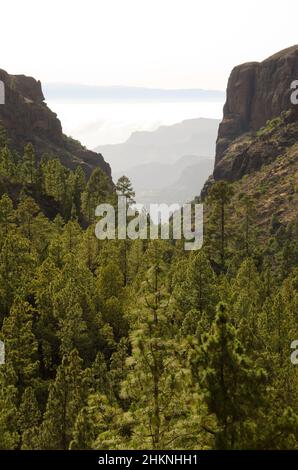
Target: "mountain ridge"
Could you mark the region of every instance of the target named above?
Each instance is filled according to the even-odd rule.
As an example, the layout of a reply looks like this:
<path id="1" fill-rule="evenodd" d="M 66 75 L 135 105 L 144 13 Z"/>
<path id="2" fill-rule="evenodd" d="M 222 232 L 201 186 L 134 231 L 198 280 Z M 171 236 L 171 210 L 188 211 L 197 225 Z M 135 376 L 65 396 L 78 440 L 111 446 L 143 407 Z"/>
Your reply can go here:
<path id="1" fill-rule="evenodd" d="M 247 132 L 255 132 L 267 123 L 267 121 L 279 116 L 284 111 L 288 110 L 291 106 L 290 99 L 291 91 L 291 83 L 298 78 L 298 45 L 295 45 L 278 52 L 261 62 L 250 62 L 239 65 L 233 68 L 229 78 L 227 87 L 226 100 L 223 111 L 223 118 L 219 126 L 216 148 L 216 154 L 215 165 L 217 165 L 223 157 L 230 144 L 238 137 Z"/>
<path id="2" fill-rule="evenodd" d="M 11 147 L 21 153 L 25 144 L 31 142 L 34 146 L 38 159 L 44 154 L 54 155 L 60 158 L 61 162 L 70 169 L 74 169 L 81 165 L 88 177 L 96 167 L 99 167 L 111 178 L 111 169 L 104 159 L 103 156 L 90 150 L 88 150 L 77 141 L 65 135 L 63 132 L 61 123 L 56 114 L 46 104 L 42 89 L 41 82 L 25 75 L 11 75 L 0 68 L 0 80 L 4 83 L 5 89 L 5 104 L 0 105 L 0 122 L 5 129 L 9 137 L 11 143 Z"/>
<path id="3" fill-rule="evenodd" d="M 281 223 L 288 223 L 298 218 L 297 184 L 298 176 L 298 106 L 291 103 L 290 98 L 291 89 L 289 84 L 298 77 L 298 46 L 294 46 L 276 53 L 261 63 L 253 62 L 237 66 L 232 70 L 227 87 L 227 100 L 224 107 L 224 115 L 219 127 L 216 149 L 216 155 L 213 173 L 207 180 L 201 193 L 202 199 L 207 196 L 210 188 L 215 182 L 222 180 L 234 183 L 236 191 L 235 202 L 239 194 L 250 195 L 256 203 L 257 209 L 256 214 L 260 225 L 269 228 L 271 217 L 278 217 Z M 254 119 L 255 111 L 258 107 L 258 120 Z"/>
<path id="4" fill-rule="evenodd" d="M 188 119 L 172 125 L 164 125 L 153 131 L 136 131 L 123 143 L 119 144 L 105 145 L 96 147 L 95 150 L 101 152 L 112 167 L 114 172 L 124 172 L 136 165 L 157 161 L 162 162 L 173 162 L 184 155 L 196 155 L 199 157 L 210 158 L 214 156 L 215 150 L 215 144 L 218 127 L 220 120 L 207 118 L 196 118 L 194 119 Z"/>

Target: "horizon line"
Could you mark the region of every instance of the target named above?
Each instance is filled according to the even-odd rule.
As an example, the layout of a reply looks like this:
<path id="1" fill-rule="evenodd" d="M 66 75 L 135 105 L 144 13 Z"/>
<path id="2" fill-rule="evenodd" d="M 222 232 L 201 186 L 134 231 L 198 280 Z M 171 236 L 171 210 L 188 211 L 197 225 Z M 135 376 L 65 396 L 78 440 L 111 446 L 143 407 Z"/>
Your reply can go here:
<path id="1" fill-rule="evenodd" d="M 139 86 L 111 85 L 86 85 L 78 83 L 56 82 L 45 82 L 42 87 L 46 100 L 66 102 L 81 102 L 83 101 L 88 103 L 95 102 L 110 101 L 108 102 L 127 101 L 139 102 L 146 101 L 164 101 L 168 102 L 183 101 L 220 102 L 225 100 L 225 91 L 219 90 L 208 90 L 201 88 L 155 88 Z"/>

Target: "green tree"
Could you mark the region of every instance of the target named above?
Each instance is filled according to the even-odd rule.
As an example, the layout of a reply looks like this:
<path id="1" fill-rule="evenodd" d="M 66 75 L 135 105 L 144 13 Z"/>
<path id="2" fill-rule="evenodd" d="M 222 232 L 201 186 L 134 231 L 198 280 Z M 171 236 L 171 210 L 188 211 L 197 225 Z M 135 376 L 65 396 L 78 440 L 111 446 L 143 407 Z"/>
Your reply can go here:
<path id="1" fill-rule="evenodd" d="M 5 236 L 7 236 L 9 229 L 13 227 L 13 225 L 15 217 L 13 205 L 12 201 L 6 193 L 0 198 L 0 226 L 1 234 L 3 238 L 2 237 L 2 241 Z"/>
<path id="2" fill-rule="evenodd" d="M 15 379 L 15 384 L 20 394 L 26 386 L 31 385 L 33 379 L 37 374 L 39 364 L 37 354 L 38 345 L 32 327 L 33 318 L 36 313 L 29 303 L 19 298 L 15 300 L 8 317 L 4 319 L 1 336 L 5 344 L 6 358 L 6 367 L 11 367 L 14 373 Z"/>
<path id="3" fill-rule="evenodd" d="M 75 349 L 70 354 L 64 357 L 60 366 L 58 367 L 56 377 L 54 382 L 50 387 L 46 409 L 40 431 L 40 448 L 45 449 L 54 449 L 67 450 L 71 440 L 76 418 L 80 410 L 84 405 L 86 398 L 86 387 L 84 381 L 84 373 L 82 369 L 82 361 Z"/>
<path id="4" fill-rule="evenodd" d="M 245 194 L 241 194 L 239 205 L 239 216 L 241 220 L 240 227 L 238 222 L 237 232 L 240 251 L 244 254 L 245 257 L 250 257 L 256 250 L 257 241 L 255 223 L 256 213 L 256 209 L 254 201 L 252 197 Z"/>
<path id="5" fill-rule="evenodd" d="M 127 176 L 123 175 L 118 180 L 116 184 L 116 190 L 118 195 L 125 196 L 127 199 L 127 204 L 130 205 L 135 203 L 135 193 L 132 186 L 130 179 Z"/>
<path id="6" fill-rule="evenodd" d="M 73 434 L 73 439 L 70 445 L 70 449 L 74 450 L 79 449 L 99 449 L 103 450 L 118 449 L 129 449 L 131 433 L 131 420 L 115 402 L 111 402 L 105 395 L 97 394 L 92 394 L 88 400 L 88 406 L 82 408 L 77 418 Z"/>
<path id="7" fill-rule="evenodd" d="M 217 310 L 217 314 L 209 333 L 205 333 L 201 346 L 194 346 L 190 359 L 194 377 L 203 393 L 203 399 L 206 403 L 210 412 L 216 416 L 217 424 L 214 428 L 209 430 L 215 437 L 215 449 L 224 449 L 266 448 L 266 441 L 277 439 L 289 439 L 296 426 L 297 421 L 295 415 L 290 416 L 292 412 L 280 413 L 278 418 L 272 410 L 272 397 L 269 385 L 269 379 L 264 369 L 250 359 L 239 341 L 236 328 L 232 324 L 228 316 L 226 305 L 220 302 Z M 284 430 L 279 435 L 280 427 Z"/>
<path id="8" fill-rule="evenodd" d="M 204 393 L 204 399 L 208 406 L 210 413 L 214 413 L 217 419 L 218 427 L 211 432 L 215 434 L 215 448 L 220 449 L 240 448 L 244 443 L 239 441 L 247 420 L 254 417 L 249 413 L 254 409 L 254 415 L 260 404 L 260 389 L 266 381 L 266 373 L 262 370 L 254 371 L 237 338 L 235 327 L 230 324 L 224 304 L 219 304 L 216 317 L 209 333 L 206 334 L 201 345 L 191 354 L 191 363 L 194 373 L 194 377 L 199 381 Z"/>
<path id="9" fill-rule="evenodd" d="M 214 316 L 215 306 L 217 302 L 218 298 L 216 282 L 216 277 L 205 254 L 200 251 L 190 256 L 189 261 L 181 260 L 175 268 L 175 273 L 173 282 L 174 286 L 174 295 L 178 309 L 181 311 L 184 323 L 188 322 L 189 317 L 197 317 L 194 324 L 195 328 L 197 323 L 202 317 L 205 313 L 208 318 L 212 320 Z"/>
<path id="10" fill-rule="evenodd" d="M 9 145 L 9 139 L 7 133 L 7 132 L 1 121 L 0 122 L 0 149 L 2 149 L 4 147 Z"/>
<path id="11" fill-rule="evenodd" d="M 241 337 L 247 348 L 249 343 L 251 348 L 254 350 L 260 347 L 260 340 L 259 323 L 258 319 L 262 307 L 261 296 L 261 291 L 262 283 L 255 265 L 252 259 L 248 258 L 243 261 L 236 275 L 232 288 L 232 295 L 231 302 L 233 306 L 230 310 L 234 312 L 234 317 L 240 325 Z"/>
<path id="12" fill-rule="evenodd" d="M 21 436 L 21 449 L 29 449 L 35 446 L 35 441 L 37 437 L 38 431 L 37 432 L 41 419 L 41 414 L 37 400 L 34 391 L 33 387 L 27 387 L 24 392 L 22 398 L 20 406 L 18 412 L 18 426 L 19 432 Z"/>
<path id="13" fill-rule="evenodd" d="M 61 355 L 67 354 L 71 352 L 75 347 L 80 351 L 84 350 L 88 344 L 88 335 L 86 322 L 83 319 L 83 311 L 76 298 L 73 291 L 69 291 L 70 297 L 68 297 L 67 307 L 63 313 L 63 317 L 60 317 L 58 321 L 59 323 L 59 330 L 57 335 L 61 343 L 60 347 Z M 59 315 L 57 311 L 57 316 Z"/>
<path id="14" fill-rule="evenodd" d="M 186 411 L 183 390 L 183 386 L 185 382 L 185 377 L 179 366 L 177 355 L 177 345 L 172 333 L 171 317 L 168 306 L 169 298 L 163 282 L 164 275 L 162 258 L 163 254 L 162 245 L 154 243 L 151 248 L 154 255 L 151 266 L 147 273 L 147 281 L 139 295 L 140 301 L 137 305 L 132 316 L 135 320 L 130 334 L 132 350 L 131 356 L 127 361 L 129 371 L 122 385 L 122 397 L 131 403 L 129 408 L 134 421 L 131 445 L 136 448 L 141 445 L 145 448 L 161 449 L 173 442 L 177 443 L 180 436 L 176 431 L 177 422 L 185 416 Z"/>
<path id="15" fill-rule="evenodd" d="M 74 173 L 73 190 L 73 202 L 75 206 L 78 215 L 81 213 L 81 196 L 84 191 L 86 188 L 86 179 L 85 174 L 81 166 L 78 166 L 75 171 Z"/>
<path id="16" fill-rule="evenodd" d="M 33 198 L 27 197 L 21 201 L 18 206 L 16 214 L 18 221 L 20 225 L 20 230 L 23 235 L 31 242 L 32 242 L 35 230 L 37 229 L 36 224 L 36 216 L 40 211 L 39 207 L 36 203 Z"/>
<path id="17" fill-rule="evenodd" d="M 220 265 L 222 270 L 224 270 L 226 261 L 227 235 L 226 231 L 227 215 L 227 207 L 231 201 L 234 192 L 233 188 L 230 184 L 225 181 L 218 181 L 213 184 L 209 190 L 208 194 L 208 198 L 214 210 L 213 215 L 213 220 L 215 227 L 215 236 L 219 243 L 217 250 L 219 251 L 220 259 Z"/>
<path id="18" fill-rule="evenodd" d="M 57 202 L 61 202 L 65 201 L 67 191 L 66 187 L 67 183 L 67 177 L 69 172 L 67 170 L 61 163 L 58 159 L 52 159 L 42 164 L 44 184 L 44 190 L 46 194 L 53 197 Z"/>
<path id="19" fill-rule="evenodd" d="M 24 151 L 24 153 L 22 161 L 20 171 L 21 169 L 21 179 L 24 184 L 27 184 L 31 185 L 35 183 L 36 181 L 36 157 L 33 145 L 29 143 L 25 146 Z"/>
<path id="20" fill-rule="evenodd" d="M 17 418 L 16 397 L 17 391 L 15 387 L 11 385 L 7 385 L 6 382 L 3 371 L 1 370 L 2 366 L 0 366 L 0 434 L 0 450 L 13 450 L 17 448 L 19 443 L 19 435 L 17 431 Z"/>
<path id="21" fill-rule="evenodd" d="M 87 184 L 86 189 L 82 194 L 82 209 L 83 213 L 89 222 L 93 222 L 95 219 L 95 210 L 97 206 L 101 203 L 107 202 L 110 195 L 111 195 L 112 191 L 111 183 L 108 177 L 100 168 L 96 168 L 91 175 Z"/>
<path id="22" fill-rule="evenodd" d="M 8 314 L 13 302 L 14 298 L 18 295 L 24 298 L 29 292 L 29 287 L 33 275 L 34 265 L 34 259 L 29 252 L 29 242 L 19 234 L 9 233 L 5 239 L 0 252 L 0 316 L 3 317 Z"/>
<path id="23" fill-rule="evenodd" d="M 14 179 L 16 175 L 16 169 L 11 151 L 9 149 L 7 146 L 4 146 L 1 151 L 0 154 L 0 174 L 10 179 Z"/>

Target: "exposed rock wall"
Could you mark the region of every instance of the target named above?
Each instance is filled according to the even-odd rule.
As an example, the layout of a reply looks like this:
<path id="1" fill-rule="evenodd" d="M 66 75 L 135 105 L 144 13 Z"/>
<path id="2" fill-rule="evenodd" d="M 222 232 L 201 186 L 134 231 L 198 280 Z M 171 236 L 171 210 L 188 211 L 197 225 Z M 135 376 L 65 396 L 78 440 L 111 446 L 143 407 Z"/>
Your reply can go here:
<path id="1" fill-rule="evenodd" d="M 40 81 L 36 81 L 34 78 L 21 75 L 10 75 L 5 71 L 0 69 L 0 80 L 5 84 L 5 104 L 0 106 L 0 121 L 6 129 L 11 140 L 12 146 L 21 153 L 25 143 L 32 142 L 39 158 L 45 153 L 58 156 L 63 164 L 69 168 L 74 169 L 80 164 L 88 176 L 93 169 L 99 166 L 111 177 L 111 171 L 110 167 L 105 161 L 101 154 L 88 150 L 78 142 L 74 141 L 63 134 L 61 123 L 54 112 L 51 111 L 45 103 Z"/>
<path id="2" fill-rule="evenodd" d="M 216 150 L 216 159 L 215 166 L 219 163 L 230 143 L 245 132 L 256 131 L 266 124 L 267 121 L 281 114 L 281 112 L 290 108 L 290 98 L 291 90 L 290 86 L 293 81 L 298 79 L 298 44 L 282 51 L 272 56 L 260 63 L 256 62 L 246 63 L 238 66 L 233 69 L 228 82 L 226 102 L 224 108 L 224 116 L 219 128 Z"/>

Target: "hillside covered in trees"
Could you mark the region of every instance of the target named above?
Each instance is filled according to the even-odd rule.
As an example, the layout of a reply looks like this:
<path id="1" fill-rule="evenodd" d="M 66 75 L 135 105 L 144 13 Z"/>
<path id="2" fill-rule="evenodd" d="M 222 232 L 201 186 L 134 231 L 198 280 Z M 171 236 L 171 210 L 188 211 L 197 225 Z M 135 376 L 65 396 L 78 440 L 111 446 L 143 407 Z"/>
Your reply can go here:
<path id="1" fill-rule="evenodd" d="M 20 155 L 12 149 L 3 127 L 0 134 L 0 338 L 5 343 L 6 361 L 0 368 L 0 449 L 298 449 L 298 368 L 290 361 L 292 340 L 298 339 L 298 249 L 297 196 L 297 152 L 292 141 L 287 144 L 287 159 L 268 162 L 258 171 L 231 183 L 220 180 L 209 185 L 204 201 L 205 219 L 203 249 L 193 252 L 185 252 L 183 241 L 166 240 L 98 240 L 94 234 L 96 206 L 104 201 L 116 205 L 116 190 L 133 198 L 133 190 L 125 179 L 115 188 L 106 174 L 98 167 L 87 180 L 80 167 L 73 171 L 63 166 L 59 159 L 45 157 L 37 162 L 34 147 L 29 143 Z M 286 122 L 280 119 L 278 131 L 270 126 L 253 139 L 263 145 L 272 138 L 285 140 Z M 283 189 L 283 211 L 268 195 Z"/>

